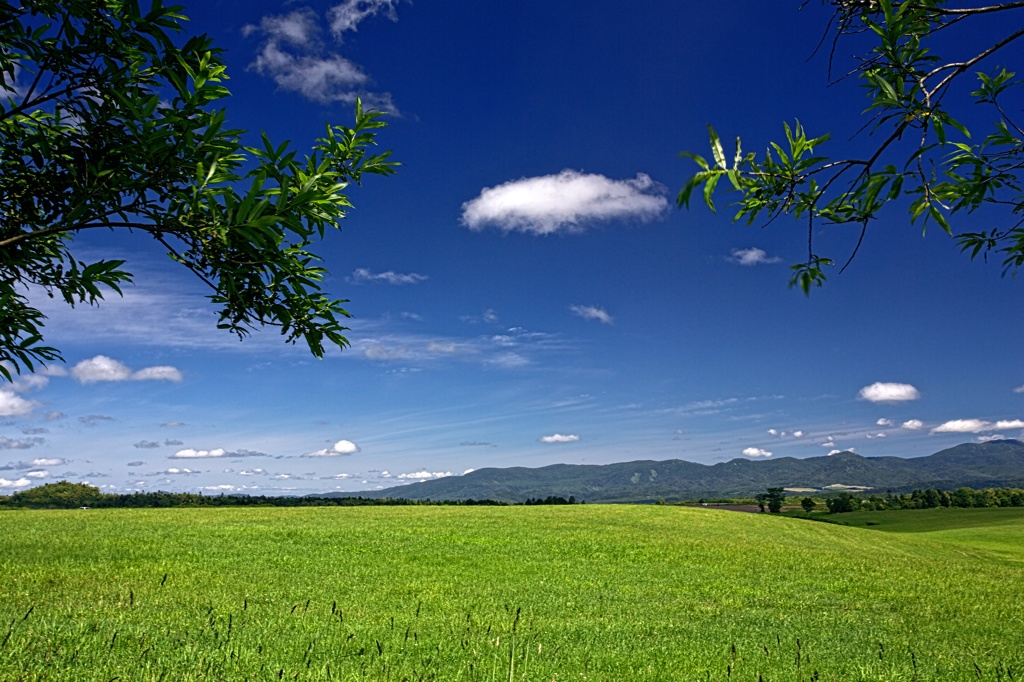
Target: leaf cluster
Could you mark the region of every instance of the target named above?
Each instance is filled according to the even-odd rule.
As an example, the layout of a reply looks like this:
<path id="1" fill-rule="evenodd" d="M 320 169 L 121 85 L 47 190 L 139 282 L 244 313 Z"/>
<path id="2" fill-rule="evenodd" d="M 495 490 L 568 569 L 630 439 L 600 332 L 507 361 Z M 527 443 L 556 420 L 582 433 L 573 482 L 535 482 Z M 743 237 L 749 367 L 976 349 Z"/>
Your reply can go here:
<path id="1" fill-rule="evenodd" d="M 62 359 L 58 350 L 43 343 L 44 316 L 30 301 L 41 293 L 69 304 L 97 304 L 109 290 L 117 293 L 133 279 L 121 260 L 82 261 L 73 250 L 75 235 L 95 228 L 146 233 L 165 247 L 170 256 L 208 284 L 220 317 L 218 326 L 243 337 L 263 325 L 276 325 L 289 343 L 304 340 L 315 357 L 323 356 L 325 343 L 346 346 L 343 300 L 332 300 L 322 289 L 326 272 L 310 247 L 338 224 L 351 206 L 346 189 L 366 173 L 386 175 L 395 172 L 389 153 L 371 154 L 376 130 L 384 125 L 378 112 L 364 111 L 357 101 L 354 127 L 330 126 L 308 155 L 300 159 L 287 143 L 275 145 L 264 135 L 258 147 L 243 144 L 244 131 L 227 128 L 221 102 L 228 96 L 226 67 L 220 52 L 205 35 L 184 36 L 181 9 L 153 0 L 144 10 L 136 0 L 25 0 L 0 4 L 0 300 L 0 373 L 9 381 L 12 371 L 33 370 L 37 363 Z"/>
<path id="2" fill-rule="evenodd" d="M 807 223 L 807 256 L 793 267 L 791 283 L 807 293 L 826 281 L 826 269 L 836 262 L 817 253 L 814 247 L 815 227 L 849 223 L 860 228 L 859 239 L 844 268 L 856 254 L 868 228 L 889 202 L 905 202 L 911 223 L 935 224 L 952 236 L 970 257 L 1000 255 L 1006 272 L 1014 272 L 1024 264 L 1024 199 L 1019 176 L 1024 148 L 1024 132 L 1007 112 L 1019 108 L 1020 84 L 1014 73 L 1001 66 L 974 72 L 979 84 L 968 102 L 990 107 L 996 116 L 992 131 L 978 142 L 948 102 L 957 96 L 946 97 L 960 78 L 1024 35 L 1024 28 L 993 37 L 985 50 L 947 60 L 934 52 L 937 35 L 953 35 L 982 14 L 1024 12 L 1024 2 L 1017 1 L 983 7 L 949 8 L 947 0 L 822 0 L 831 10 L 832 53 L 840 40 L 861 33 L 873 41 L 871 51 L 856 56 L 856 66 L 842 78 L 856 77 L 867 93 L 871 142 L 862 157 L 834 159 L 816 152 L 831 138 L 828 134 L 811 138 L 800 123 L 784 125 L 785 143 L 770 143 L 763 156 L 742 153 L 739 137 L 732 166 L 727 166 L 722 141 L 709 125 L 713 164 L 690 152 L 682 153 L 700 167 L 679 192 L 676 203 L 686 208 L 694 191 L 701 187 L 705 203 L 714 211 L 713 195 L 723 175 L 740 195 L 734 220 L 766 218 L 768 223 L 784 213 Z M 953 223 L 956 216 L 973 213 L 987 206 L 997 206 L 1010 215 L 1009 221 L 983 231 L 956 231 Z"/>

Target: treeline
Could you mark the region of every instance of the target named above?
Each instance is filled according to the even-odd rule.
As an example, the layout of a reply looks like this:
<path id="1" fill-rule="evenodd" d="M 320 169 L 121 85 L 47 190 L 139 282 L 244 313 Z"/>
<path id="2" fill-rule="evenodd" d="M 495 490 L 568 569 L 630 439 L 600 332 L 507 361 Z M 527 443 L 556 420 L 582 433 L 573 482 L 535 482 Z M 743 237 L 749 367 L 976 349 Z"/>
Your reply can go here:
<path id="1" fill-rule="evenodd" d="M 545 498 L 529 498 L 522 504 L 527 505 L 568 505 L 577 504 L 576 496 L 570 495 L 567 499 L 560 496 L 550 496 L 550 495 Z M 580 501 L 581 505 L 584 501 Z"/>
<path id="2" fill-rule="evenodd" d="M 8 496 L 0 496 L 0 508 L 65 509 L 83 508 L 155 508 L 178 507 L 243 507 L 264 506 L 287 507 L 366 506 L 509 506 L 510 503 L 491 500 L 414 500 L 403 498 L 333 497 L 316 497 L 236 495 L 224 494 L 211 496 L 195 493 L 155 491 L 124 494 L 102 493 L 97 487 L 86 484 L 63 481 L 26 489 Z M 524 505 L 564 505 L 577 503 L 575 497 L 549 496 L 545 498 L 528 499 Z"/>
<path id="3" fill-rule="evenodd" d="M 85 484 L 63 481 L 32 488 L 6 496 L 0 496 L 0 508 L 69 509 L 86 507 L 93 508 L 134 508 L 260 506 L 291 507 L 362 506 L 417 506 L 434 505 L 457 506 L 504 506 L 508 503 L 489 500 L 425 501 L 400 498 L 330 497 L 259 496 L 247 495 L 220 495 L 210 496 L 197 493 L 183 493 L 161 491 L 124 494 L 113 494 L 103 493 L 96 487 Z"/>
<path id="4" fill-rule="evenodd" d="M 905 494 L 888 493 L 884 495 L 873 494 L 866 496 L 844 492 L 833 495 L 825 500 L 826 505 L 831 513 L 840 513 L 858 511 L 874 511 L 908 509 L 924 509 L 942 507 L 970 508 L 991 507 L 1024 507 L 1024 490 L 1017 488 L 990 488 L 975 490 L 968 487 L 962 487 L 952 491 L 945 491 L 937 489 L 918 490 Z"/>

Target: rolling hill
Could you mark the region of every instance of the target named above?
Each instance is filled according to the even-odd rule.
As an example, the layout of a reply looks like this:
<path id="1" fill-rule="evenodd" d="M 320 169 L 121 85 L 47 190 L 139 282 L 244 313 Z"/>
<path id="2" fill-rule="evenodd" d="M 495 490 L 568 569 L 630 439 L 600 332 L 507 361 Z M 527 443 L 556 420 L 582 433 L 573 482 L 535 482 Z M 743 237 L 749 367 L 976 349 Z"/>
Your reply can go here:
<path id="1" fill-rule="evenodd" d="M 600 465 L 557 464 L 538 468 L 483 468 L 465 475 L 355 494 L 367 497 L 395 497 L 438 500 L 483 499 L 517 502 L 554 495 L 592 502 L 626 502 L 748 496 L 772 487 L 827 489 L 831 486 L 857 486 L 879 491 L 906 492 L 914 489 L 937 488 L 1024 487 L 1024 441 L 1003 440 L 984 443 L 966 443 L 920 458 L 864 457 L 851 452 L 801 459 L 787 457 L 768 460 L 737 459 L 712 465 L 676 460 L 653 461 L 646 460 Z M 335 493 L 326 496 L 350 496 L 354 493 Z"/>

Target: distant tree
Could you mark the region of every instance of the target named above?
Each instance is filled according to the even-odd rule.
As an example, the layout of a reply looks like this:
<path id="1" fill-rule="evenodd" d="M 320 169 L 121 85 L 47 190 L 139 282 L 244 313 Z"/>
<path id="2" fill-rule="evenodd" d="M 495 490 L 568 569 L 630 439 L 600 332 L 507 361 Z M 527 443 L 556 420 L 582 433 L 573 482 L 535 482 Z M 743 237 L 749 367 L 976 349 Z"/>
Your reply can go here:
<path id="1" fill-rule="evenodd" d="M 825 501 L 830 513 L 845 513 L 852 512 L 859 509 L 861 505 L 859 499 L 850 493 L 846 492 L 841 492 L 830 497 Z"/>
<path id="2" fill-rule="evenodd" d="M 801 499 L 801 506 L 806 513 L 812 512 L 816 506 L 815 501 L 810 497 L 805 497 Z"/>
<path id="3" fill-rule="evenodd" d="M 767 489 L 767 504 L 769 512 L 774 513 L 780 513 L 785 500 L 785 495 L 784 488 L 778 487 L 771 487 Z"/>
<path id="4" fill-rule="evenodd" d="M 755 494 L 754 498 L 758 506 L 761 513 L 764 513 L 767 502 L 768 504 L 769 497 L 768 493 L 760 493 L 756 495 Z"/>
<path id="5" fill-rule="evenodd" d="M 94 506 L 102 501 L 105 497 L 97 487 L 81 483 L 72 483 L 64 480 L 59 482 L 46 484 L 15 493 L 8 499 L 8 504 L 12 506 L 36 508 L 74 508 L 88 506 Z"/>
<path id="6" fill-rule="evenodd" d="M 785 141 L 771 144 L 763 158 L 742 152 L 739 138 L 731 164 L 718 134 L 710 128 L 712 161 L 684 152 L 700 167 L 678 194 L 679 206 L 688 206 L 693 191 L 702 186 L 703 198 L 712 211 L 715 188 L 723 178 L 740 195 L 735 220 L 771 222 L 782 213 L 806 222 L 806 259 L 794 265 L 791 283 L 809 294 L 812 287 L 822 285 L 834 260 L 817 252 L 814 239 L 821 226 L 849 224 L 859 231 L 858 243 L 846 257 L 846 265 L 854 258 L 869 227 L 892 201 L 908 207 L 910 223 L 934 224 L 954 237 L 961 250 L 973 257 L 991 254 L 1001 257 L 1005 272 L 1015 272 L 1024 265 L 1024 209 L 1023 122 L 1014 118 L 1022 109 L 1022 90 L 1015 74 L 992 60 L 1019 57 L 1019 49 L 1008 52 L 1024 35 L 1020 17 L 1024 2 L 1010 1 L 972 6 L 940 0 L 821 0 L 830 9 L 832 38 L 826 46 L 830 71 L 840 42 L 853 44 L 852 63 L 839 71 L 856 77 L 867 93 L 869 119 L 864 125 L 874 133 L 864 144 L 864 152 L 833 160 L 820 152 L 830 135 L 810 136 L 801 124 L 785 125 Z M 976 105 L 986 105 L 993 124 L 987 135 L 972 134 L 960 120 Z M 995 211 L 985 213 L 991 226 L 978 232 L 956 230 L 954 219 L 986 207 Z M 962 54 L 940 57 L 938 50 L 959 48 Z M 973 93 L 966 80 L 976 76 Z M 956 40 L 958 31 L 972 40 Z"/>
<path id="7" fill-rule="evenodd" d="M 72 249 L 75 236 L 87 231 L 114 230 L 149 235 L 176 261 L 211 289 L 209 297 L 219 311 L 218 327 L 242 337 L 264 325 L 277 326 L 287 342 L 304 341 L 313 355 L 321 357 L 327 344 L 345 347 L 345 300 L 332 300 L 321 289 L 326 272 L 310 247 L 338 224 L 351 206 L 346 189 L 365 173 L 388 174 L 395 170 L 387 154 L 369 155 L 380 114 L 364 111 L 357 100 L 354 128 L 330 127 L 305 158 L 264 136 L 256 147 L 243 144 L 244 131 L 225 129 L 225 111 L 215 108 L 229 95 L 221 52 L 206 36 L 180 36 L 186 17 L 154 0 L 144 12 L 134 0 L 20 0 L 0 3 L 0 376 L 9 381 L 14 373 L 62 358 L 59 350 L 43 343 L 44 315 L 28 298 L 42 293 L 70 304 L 95 304 L 133 279 L 121 260 L 83 260 L 83 252 Z"/>

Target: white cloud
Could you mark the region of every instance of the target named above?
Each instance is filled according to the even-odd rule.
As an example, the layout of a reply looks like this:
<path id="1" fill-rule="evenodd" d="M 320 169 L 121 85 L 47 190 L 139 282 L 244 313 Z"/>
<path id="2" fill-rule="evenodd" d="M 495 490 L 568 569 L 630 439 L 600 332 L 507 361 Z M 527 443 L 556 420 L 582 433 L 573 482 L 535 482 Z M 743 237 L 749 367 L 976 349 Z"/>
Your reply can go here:
<path id="1" fill-rule="evenodd" d="M 307 8 L 293 11 L 284 15 L 263 17 L 258 25 L 248 25 L 243 28 L 243 35 L 260 34 L 264 39 L 263 45 L 249 68 L 272 79 L 280 89 L 298 93 L 310 100 L 323 104 L 339 101 L 351 103 L 361 96 L 366 106 L 388 111 L 395 111 L 389 95 L 364 91 L 370 79 L 359 66 L 337 53 L 329 50 L 322 34 L 322 21 L 315 11 Z M 328 11 L 331 30 L 339 41 L 343 32 L 356 30 L 359 22 L 386 7 L 392 9 L 388 14 L 394 18 L 392 0 L 347 0 Z"/>
<path id="2" fill-rule="evenodd" d="M 832 456 L 840 453 L 844 451 L 842 451 L 838 449 L 834 449 L 827 453 L 827 456 Z"/>
<path id="3" fill-rule="evenodd" d="M 471 468 L 464 470 L 463 474 L 461 475 L 466 475 L 471 473 L 475 471 L 475 469 Z"/>
<path id="4" fill-rule="evenodd" d="M 115 382 L 131 380 L 149 380 L 182 381 L 182 376 L 179 370 L 170 366 L 153 366 L 134 372 L 123 363 L 103 355 L 98 355 L 92 358 L 78 362 L 71 370 L 70 375 L 84 385 L 99 382 Z"/>
<path id="5" fill-rule="evenodd" d="M 418 472 L 402 474 L 399 474 L 397 478 L 409 480 L 426 480 L 454 476 L 453 472 L 435 472 L 422 471 Z"/>
<path id="6" fill-rule="evenodd" d="M 197 471 L 186 468 L 169 468 L 159 474 L 180 475 L 189 475 L 201 473 Z"/>
<path id="7" fill-rule="evenodd" d="M 360 452 L 360 448 L 353 442 L 346 440 L 339 440 L 329 448 L 319 450 L 302 455 L 302 457 L 330 457 L 351 455 Z"/>
<path id="8" fill-rule="evenodd" d="M 901 424 L 900 428 L 908 430 L 919 430 L 924 428 L 924 424 L 921 420 L 917 419 L 911 419 L 906 421 Z"/>
<path id="9" fill-rule="evenodd" d="M 1007 429 L 1020 429 L 1024 428 L 1024 421 L 1020 420 L 1001 420 L 993 423 L 988 421 L 977 419 L 960 419 L 948 421 L 932 429 L 931 433 L 977 433 Z"/>
<path id="10" fill-rule="evenodd" d="M 749 457 L 770 457 L 774 454 L 771 452 L 763 449 L 752 447 L 748 447 L 743 450 L 742 454 Z"/>
<path id="11" fill-rule="evenodd" d="M 22 416 L 30 414 L 39 404 L 35 401 L 26 399 L 16 395 L 12 389 L 5 387 L 0 390 L 0 417 Z"/>
<path id="12" fill-rule="evenodd" d="M 182 374 L 177 368 L 170 366 L 155 366 L 144 368 L 134 373 L 131 378 L 138 381 L 149 380 L 157 380 L 177 382 L 182 381 Z"/>
<path id="13" fill-rule="evenodd" d="M 1016 387 L 1013 391 L 1015 393 L 1024 393 L 1024 384 L 1020 386 Z"/>
<path id="14" fill-rule="evenodd" d="M 363 356 L 369 360 L 380 361 L 388 361 L 401 359 L 407 355 L 407 350 L 403 348 L 390 349 L 379 343 L 374 343 L 363 349 Z"/>
<path id="15" fill-rule="evenodd" d="M 61 458 L 35 458 L 37 459 L 30 460 L 24 463 L 29 467 L 50 467 L 63 465 L 68 463 L 68 460 Z"/>
<path id="16" fill-rule="evenodd" d="M 992 434 L 990 435 L 985 435 L 979 436 L 975 438 L 976 442 L 982 443 L 1001 440 L 1005 438 L 1002 434 Z"/>
<path id="17" fill-rule="evenodd" d="M 27 478 L 22 477 L 16 480 L 9 480 L 4 478 L 0 478 L 0 488 L 14 488 L 27 486 L 31 485 L 31 481 Z"/>
<path id="18" fill-rule="evenodd" d="M 36 470 L 34 471 L 29 471 L 25 473 L 25 477 L 40 479 L 49 477 L 49 472 L 45 470 Z"/>
<path id="19" fill-rule="evenodd" d="M 209 450 L 199 450 L 188 448 L 177 451 L 170 457 L 173 459 L 191 459 L 214 458 L 224 457 L 226 453 L 224 449 L 220 448 Z"/>
<path id="20" fill-rule="evenodd" d="M 759 248 L 753 247 L 744 249 L 732 249 L 730 260 L 733 262 L 743 266 L 752 266 L 760 264 L 772 264 L 781 262 L 781 258 L 777 257 L 769 257 L 765 251 Z"/>
<path id="21" fill-rule="evenodd" d="M 415 273 L 401 274 L 390 271 L 374 273 L 365 268 L 358 268 L 353 272 L 352 279 L 356 282 L 370 282 L 381 281 L 392 285 L 413 284 L 427 280 L 427 276 Z"/>
<path id="22" fill-rule="evenodd" d="M 103 355 L 98 355 L 90 359 L 81 361 L 71 369 L 72 377 L 84 384 L 106 381 L 124 381 L 130 379 L 132 372 L 126 365 Z"/>
<path id="23" fill-rule="evenodd" d="M 606 324 L 612 324 L 613 318 L 602 308 L 594 306 L 573 305 L 569 308 L 574 314 L 588 320 L 596 320 Z"/>
<path id="24" fill-rule="evenodd" d="M 801 430 L 797 430 L 792 433 L 792 435 L 797 438 L 801 438 L 805 436 L 805 432 Z"/>
<path id="25" fill-rule="evenodd" d="M 471 230 L 481 230 L 491 224 L 506 232 L 517 231 L 540 235 L 563 232 L 581 232 L 585 223 L 594 221 L 625 220 L 650 221 L 663 215 L 669 208 L 663 188 L 642 172 L 633 180 L 613 180 L 598 174 L 586 174 L 567 169 L 558 174 L 515 180 L 497 186 L 483 189 L 478 197 L 463 204 L 461 222 Z"/>
<path id="26" fill-rule="evenodd" d="M 380 12 L 384 12 L 393 21 L 397 20 L 395 9 L 398 0 L 345 0 L 330 9 L 328 13 L 332 33 L 339 37 L 346 31 L 356 31 L 359 23 L 368 17 L 375 15 Z"/>
<path id="27" fill-rule="evenodd" d="M 893 420 L 885 418 L 881 418 L 876 421 L 876 425 L 881 426 L 885 426 L 890 427 L 895 425 L 895 422 Z"/>
<path id="28" fill-rule="evenodd" d="M 580 436 L 573 434 L 565 435 L 557 433 L 549 436 L 544 436 L 539 439 L 541 443 L 561 443 L 576 442 L 580 440 Z"/>
<path id="29" fill-rule="evenodd" d="M 920 396 L 918 389 L 909 384 L 877 382 L 862 388 L 859 393 L 859 398 L 872 402 L 900 402 L 904 401 L 917 400 Z"/>

